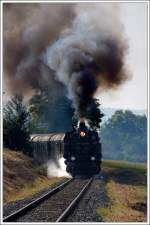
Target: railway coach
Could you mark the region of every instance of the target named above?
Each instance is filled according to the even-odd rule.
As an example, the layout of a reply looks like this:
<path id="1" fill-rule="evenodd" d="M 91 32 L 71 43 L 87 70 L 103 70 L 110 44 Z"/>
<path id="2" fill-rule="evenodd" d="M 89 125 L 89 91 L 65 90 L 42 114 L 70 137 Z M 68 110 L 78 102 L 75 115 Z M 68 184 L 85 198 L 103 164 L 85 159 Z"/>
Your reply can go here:
<path id="1" fill-rule="evenodd" d="M 90 177 L 100 172 L 101 158 L 102 157 L 101 150 L 101 144 L 100 139 L 97 132 L 91 130 L 86 126 L 84 122 L 80 122 L 79 126 L 71 131 L 70 132 L 62 133 L 38 134 L 31 135 L 31 142 L 32 150 L 31 150 L 33 158 L 40 163 L 44 163 L 50 159 L 54 160 L 57 165 L 59 158 L 64 157 L 67 171 L 69 173 L 74 177 L 79 176 L 86 177 Z"/>

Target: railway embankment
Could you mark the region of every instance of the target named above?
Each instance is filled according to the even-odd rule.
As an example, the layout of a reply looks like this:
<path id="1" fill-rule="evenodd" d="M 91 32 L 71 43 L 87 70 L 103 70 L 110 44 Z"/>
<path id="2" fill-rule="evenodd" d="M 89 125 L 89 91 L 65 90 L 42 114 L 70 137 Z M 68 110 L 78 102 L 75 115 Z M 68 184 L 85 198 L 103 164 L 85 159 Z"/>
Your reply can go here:
<path id="1" fill-rule="evenodd" d="M 47 171 L 45 167 L 44 166 L 40 166 L 33 161 L 33 160 L 22 153 L 17 151 L 14 151 L 7 149 L 4 150 L 3 165 L 3 190 L 4 214 L 7 215 L 16 210 L 22 207 L 27 204 L 34 199 L 35 199 L 48 191 L 56 185 L 60 183 L 64 178 L 60 178 L 56 177 L 50 178 L 47 177 Z"/>

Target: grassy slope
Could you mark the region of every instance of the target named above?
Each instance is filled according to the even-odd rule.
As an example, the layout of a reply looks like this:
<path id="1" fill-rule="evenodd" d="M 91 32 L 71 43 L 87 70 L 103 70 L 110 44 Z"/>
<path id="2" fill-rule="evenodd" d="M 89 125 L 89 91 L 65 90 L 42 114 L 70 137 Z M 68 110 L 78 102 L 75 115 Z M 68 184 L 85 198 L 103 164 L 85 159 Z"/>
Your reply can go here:
<path id="1" fill-rule="evenodd" d="M 17 152 L 13 151 L 6 149 L 8 150 L 4 150 L 3 177 L 3 190 L 4 202 L 8 202 L 22 199 L 28 197 L 29 197 L 46 187 L 48 187 L 55 184 L 55 183 L 59 182 L 64 178 L 51 178 L 51 179 L 46 176 L 46 170 L 42 167 L 40 167 L 34 163 L 33 163 L 32 159 L 29 158 L 20 152 Z"/>
<path id="2" fill-rule="evenodd" d="M 146 173 L 147 171 L 147 169 L 146 164 L 142 163 L 134 163 L 125 161 L 109 160 L 104 160 L 102 163 L 102 167 L 114 168 L 127 169 L 131 169 L 141 172 Z"/>
<path id="3" fill-rule="evenodd" d="M 147 172 L 146 165 L 143 164 L 131 163 L 120 161 L 104 161 L 102 165 L 103 169 L 104 178 L 106 183 L 106 189 L 109 200 L 109 203 L 103 208 L 98 208 L 97 211 L 98 216 L 105 222 L 146 222 L 147 218 L 147 211 L 146 213 L 147 205 L 147 178 L 146 174 Z"/>

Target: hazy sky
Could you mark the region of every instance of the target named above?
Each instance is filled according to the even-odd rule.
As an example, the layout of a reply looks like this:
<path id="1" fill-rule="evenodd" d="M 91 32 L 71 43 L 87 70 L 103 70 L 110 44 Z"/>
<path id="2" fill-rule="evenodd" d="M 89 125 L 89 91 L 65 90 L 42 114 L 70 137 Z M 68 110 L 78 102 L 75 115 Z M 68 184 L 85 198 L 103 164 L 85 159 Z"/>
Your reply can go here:
<path id="1" fill-rule="evenodd" d="M 121 18 L 125 28 L 125 33 L 128 40 L 129 46 L 129 52 L 127 57 L 127 61 L 130 70 L 132 74 L 132 79 L 119 88 L 119 90 L 111 93 L 103 94 L 100 97 L 103 108 L 104 107 L 124 108 L 129 109 L 147 109 L 147 3 L 120 3 L 121 14 Z"/>

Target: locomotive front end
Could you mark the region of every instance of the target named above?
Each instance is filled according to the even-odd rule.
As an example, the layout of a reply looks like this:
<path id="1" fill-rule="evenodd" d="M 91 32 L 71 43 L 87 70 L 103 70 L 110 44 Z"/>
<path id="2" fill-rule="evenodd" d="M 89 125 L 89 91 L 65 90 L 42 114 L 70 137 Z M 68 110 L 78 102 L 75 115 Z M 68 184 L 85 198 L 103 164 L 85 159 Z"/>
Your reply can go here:
<path id="1" fill-rule="evenodd" d="M 99 137 L 97 132 L 96 131 L 92 131 L 84 124 L 86 123 L 82 121 L 81 123 L 80 121 L 79 127 L 70 132 L 67 133 L 64 145 L 64 156 L 66 165 L 66 169 L 68 173 L 69 173 L 74 177 L 80 176 L 83 177 L 90 177 L 99 173 L 100 172 L 101 156 L 101 146 Z"/>

